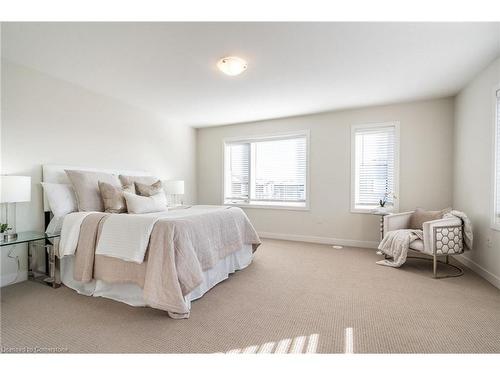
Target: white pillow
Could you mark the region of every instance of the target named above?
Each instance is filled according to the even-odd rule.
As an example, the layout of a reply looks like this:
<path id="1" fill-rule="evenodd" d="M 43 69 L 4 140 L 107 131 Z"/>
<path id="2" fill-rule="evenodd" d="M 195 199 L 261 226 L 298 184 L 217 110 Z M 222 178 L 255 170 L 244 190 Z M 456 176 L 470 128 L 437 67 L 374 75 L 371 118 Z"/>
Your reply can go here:
<path id="1" fill-rule="evenodd" d="M 163 192 L 147 197 L 134 194 L 133 193 L 123 192 L 124 197 L 126 202 L 127 208 L 129 214 L 140 214 L 156 212 L 167 211 L 167 201 L 165 193 Z"/>
<path id="2" fill-rule="evenodd" d="M 48 200 L 50 208 L 52 212 L 55 217 L 61 217 L 66 215 L 72 212 L 78 211 L 76 196 L 73 188 L 71 184 L 67 184 L 51 183 L 42 182 L 42 185 Z"/>

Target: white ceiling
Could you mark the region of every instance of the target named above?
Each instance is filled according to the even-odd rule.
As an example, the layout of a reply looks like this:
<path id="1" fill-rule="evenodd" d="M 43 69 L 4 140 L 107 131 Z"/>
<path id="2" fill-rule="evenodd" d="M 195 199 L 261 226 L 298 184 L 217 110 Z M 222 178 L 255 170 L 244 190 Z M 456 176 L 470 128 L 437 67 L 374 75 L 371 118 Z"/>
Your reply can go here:
<path id="1" fill-rule="evenodd" d="M 4 58 L 163 115 L 168 121 L 198 127 L 243 122 L 379 104 L 453 95 L 476 74 L 500 54 L 500 23 L 9 23 L 2 25 L 2 53 Z M 248 71 L 237 77 L 224 76 L 216 68 L 217 59 L 228 55 L 237 55 L 248 60 Z"/>

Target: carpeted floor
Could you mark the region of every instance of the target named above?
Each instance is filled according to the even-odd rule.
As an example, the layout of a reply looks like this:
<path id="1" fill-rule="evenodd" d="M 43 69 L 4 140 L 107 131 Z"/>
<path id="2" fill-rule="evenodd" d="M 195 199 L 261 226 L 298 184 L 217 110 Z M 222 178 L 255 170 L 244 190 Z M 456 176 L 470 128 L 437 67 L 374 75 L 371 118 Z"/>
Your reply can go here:
<path id="1" fill-rule="evenodd" d="M 437 280 L 431 278 L 431 264 L 423 261 L 410 260 L 400 270 L 374 264 L 379 258 L 373 250 L 350 248 L 335 251 L 330 246 L 271 240 L 265 240 L 251 265 L 217 286 L 193 304 L 191 316 L 188 320 L 171 320 L 164 312 L 148 308 L 136 308 L 106 299 L 82 296 L 65 287 L 55 290 L 30 281 L 1 288 L 1 344 L 4 351 L 10 348 L 41 348 L 75 352 L 157 352 L 162 353 L 183 352 L 240 352 L 401 353 L 500 352 L 500 291 L 468 269 L 461 278 Z"/>

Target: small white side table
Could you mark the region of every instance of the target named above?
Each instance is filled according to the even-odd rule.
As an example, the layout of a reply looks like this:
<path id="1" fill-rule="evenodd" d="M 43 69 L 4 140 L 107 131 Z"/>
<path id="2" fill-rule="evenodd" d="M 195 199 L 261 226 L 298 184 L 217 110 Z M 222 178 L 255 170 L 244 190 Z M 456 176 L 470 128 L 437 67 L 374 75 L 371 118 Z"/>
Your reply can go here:
<path id="1" fill-rule="evenodd" d="M 380 217 L 380 242 L 384 237 L 384 216 L 388 215 L 389 213 L 390 212 L 379 210 L 374 210 L 372 213 L 372 215 L 376 215 Z M 377 255 L 383 255 L 383 253 L 379 250 L 376 251 Z"/>

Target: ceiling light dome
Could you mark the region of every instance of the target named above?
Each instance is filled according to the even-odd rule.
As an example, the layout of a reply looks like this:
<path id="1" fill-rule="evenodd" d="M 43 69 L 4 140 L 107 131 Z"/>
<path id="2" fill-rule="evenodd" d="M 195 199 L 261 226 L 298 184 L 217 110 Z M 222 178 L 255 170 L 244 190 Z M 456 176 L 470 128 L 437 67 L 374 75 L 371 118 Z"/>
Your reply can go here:
<path id="1" fill-rule="evenodd" d="M 234 56 L 231 56 L 222 58 L 218 61 L 217 66 L 221 71 L 227 75 L 231 76 L 235 76 L 240 74 L 247 69 L 247 62 L 241 58 Z"/>

